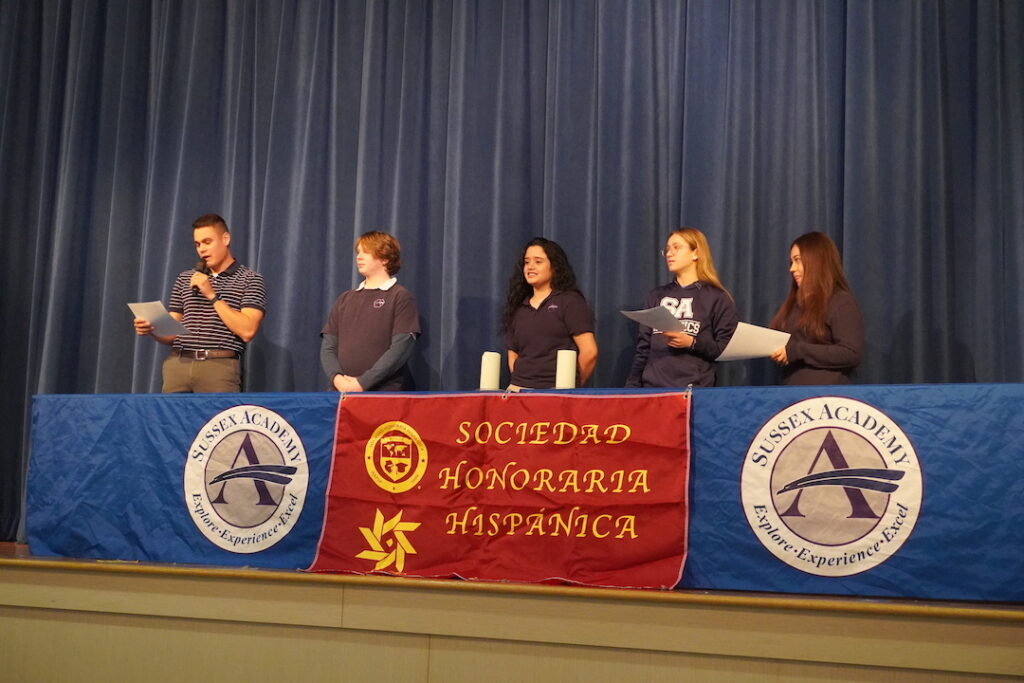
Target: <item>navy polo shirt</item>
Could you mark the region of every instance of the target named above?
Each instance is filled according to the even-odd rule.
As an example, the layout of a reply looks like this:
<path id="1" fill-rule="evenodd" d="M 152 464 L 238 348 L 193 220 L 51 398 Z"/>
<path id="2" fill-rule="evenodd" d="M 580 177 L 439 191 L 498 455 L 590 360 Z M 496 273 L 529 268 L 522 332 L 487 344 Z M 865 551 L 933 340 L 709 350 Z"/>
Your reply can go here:
<path id="1" fill-rule="evenodd" d="M 595 326 L 593 313 L 580 291 L 554 291 L 535 309 L 530 305 L 528 297 L 515 313 L 505 337 L 506 348 L 518 354 L 510 383 L 523 387 L 539 389 L 554 388 L 555 382 L 558 350 L 578 350 L 573 340 L 573 336 L 594 331 Z"/>

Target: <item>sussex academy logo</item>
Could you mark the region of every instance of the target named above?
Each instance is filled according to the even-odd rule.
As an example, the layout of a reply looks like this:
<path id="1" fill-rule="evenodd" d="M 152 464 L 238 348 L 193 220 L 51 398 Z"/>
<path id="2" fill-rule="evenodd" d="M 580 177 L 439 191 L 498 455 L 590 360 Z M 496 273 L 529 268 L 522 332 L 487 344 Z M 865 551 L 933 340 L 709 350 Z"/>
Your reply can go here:
<path id="1" fill-rule="evenodd" d="M 776 557 L 792 567 L 811 574 L 833 577 L 846 576 L 869 570 L 895 554 L 910 535 L 918 519 L 923 493 L 923 481 L 918 459 L 910 440 L 889 416 L 866 403 L 846 397 L 820 397 L 795 403 L 770 418 L 750 444 L 741 473 L 741 495 L 745 516 L 758 540 Z"/>
<path id="2" fill-rule="evenodd" d="M 223 411 L 213 417 L 198 433 L 190 448 L 184 474 L 184 495 L 189 512 L 195 524 L 208 540 L 227 551 L 238 553 L 255 553 L 272 547 L 289 533 L 299 518 L 304 504 L 308 481 L 307 457 L 301 439 L 289 423 L 276 413 L 260 406 L 240 405 Z"/>
<path id="3" fill-rule="evenodd" d="M 400 421 L 391 421 L 381 425 L 374 431 L 365 448 L 365 463 L 368 474 L 377 486 L 386 491 L 397 493 L 408 491 L 420 481 L 426 470 L 427 464 L 427 449 L 420 435 L 409 425 Z"/>

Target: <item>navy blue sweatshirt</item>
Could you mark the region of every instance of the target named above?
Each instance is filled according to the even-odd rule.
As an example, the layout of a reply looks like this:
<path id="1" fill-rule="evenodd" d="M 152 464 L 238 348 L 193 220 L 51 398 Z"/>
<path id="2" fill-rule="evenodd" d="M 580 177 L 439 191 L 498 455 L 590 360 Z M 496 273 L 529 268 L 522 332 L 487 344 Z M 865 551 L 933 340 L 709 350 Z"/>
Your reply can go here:
<path id="1" fill-rule="evenodd" d="M 714 386 L 715 380 L 715 360 L 727 345 L 738 325 L 738 315 L 732 298 L 723 291 L 705 282 L 698 281 L 683 288 L 675 280 L 651 291 L 646 298 L 645 307 L 663 306 L 684 324 L 684 332 L 696 338 L 692 348 L 680 349 L 669 347 L 662 333 L 644 325 L 639 326 L 635 355 L 630 375 L 626 383 L 626 387 L 685 387 L 691 384 L 696 387 Z"/>

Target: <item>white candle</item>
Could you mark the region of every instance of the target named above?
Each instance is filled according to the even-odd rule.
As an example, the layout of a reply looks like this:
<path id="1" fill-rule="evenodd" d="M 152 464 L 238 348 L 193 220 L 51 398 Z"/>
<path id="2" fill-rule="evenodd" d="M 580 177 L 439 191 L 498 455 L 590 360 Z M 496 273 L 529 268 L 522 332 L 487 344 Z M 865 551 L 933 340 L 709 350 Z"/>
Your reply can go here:
<path id="1" fill-rule="evenodd" d="M 556 376 L 555 389 L 572 389 L 576 387 L 577 365 L 577 352 L 574 350 L 558 350 L 557 355 Z"/>
<path id="2" fill-rule="evenodd" d="M 499 389 L 501 356 L 496 352 L 489 351 L 482 354 L 480 374 L 480 390 L 496 391 Z"/>

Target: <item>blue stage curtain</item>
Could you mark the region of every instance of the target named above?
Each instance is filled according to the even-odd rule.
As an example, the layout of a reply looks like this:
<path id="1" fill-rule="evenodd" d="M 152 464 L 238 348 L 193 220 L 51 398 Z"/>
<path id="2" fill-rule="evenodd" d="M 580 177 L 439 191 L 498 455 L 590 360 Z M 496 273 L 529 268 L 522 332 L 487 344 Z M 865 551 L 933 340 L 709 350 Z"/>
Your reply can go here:
<path id="1" fill-rule="evenodd" d="M 326 386 L 318 365 L 318 332 L 336 295 L 356 283 L 351 244 L 362 231 L 385 228 L 401 238 L 406 263 L 399 277 L 418 297 L 425 332 L 412 362 L 418 389 L 467 389 L 476 385 L 480 351 L 501 348 L 496 326 L 510 269 L 528 238 L 542 234 L 565 245 L 597 317 L 601 353 L 593 385 L 620 386 L 631 362 L 633 328 L 617 311 L 638 306 L 650 288 L 669 279 L 657 253 L 671 227 L 693 225 L 708 233 L 720 273 L 746 320 L 766 325 L 788 286 L 788 245 L 798 234 L 819 228 L 836 238 L 867 320 L 868 352 L 855 380 L 872 383 L 1022 381 L 1024 268 L 1024 5 L 1018 1 L 755 0 L 390 2 L 154 0 L 4 0 L 0 5 L 0 189 L 3 436 L 0 451 L 0 536 L 10 538 L 17 524 L 30 394 L 45 392 L 145 392 L 158 390 L 162 346 L 134 337 L 125 301 L 166 299 L 174 275 L 195 262 L 189 223 L 202 212 L 220 212 L 232 227 L 234 254 L 266 276 L 271 308 L 245 363 L 250 390 L 313 390 Z M 723 384 L 771 384 L 778 378 L 767 360 L 724 367 Z"/>

